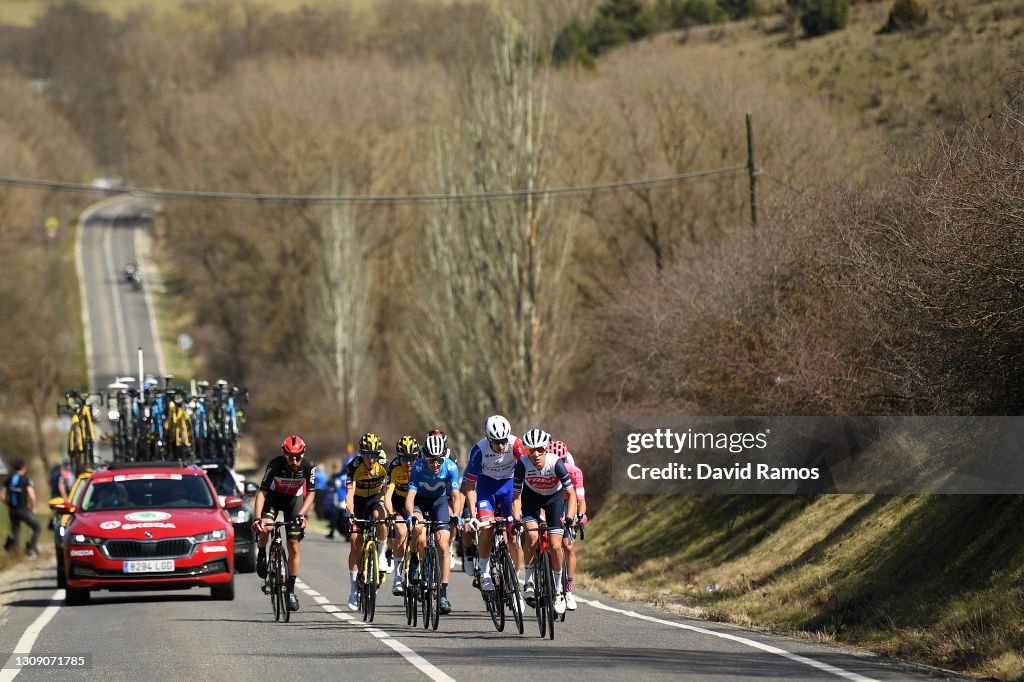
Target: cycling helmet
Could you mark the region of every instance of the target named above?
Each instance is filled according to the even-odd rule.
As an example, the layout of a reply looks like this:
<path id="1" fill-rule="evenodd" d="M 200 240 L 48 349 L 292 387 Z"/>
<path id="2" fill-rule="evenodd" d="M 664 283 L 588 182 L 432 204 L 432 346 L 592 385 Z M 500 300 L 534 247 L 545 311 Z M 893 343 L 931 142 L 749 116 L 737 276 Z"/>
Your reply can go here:
<path id="1" fill-rule="evenodd" d="M 511 434 L 511 428 L 510 424 L 506 418 L 500 415 L 494 415 L 487 418 L 485 422 L 485 429 L 486 435 L 489 440 L 503 440 L 508 439 Z"/>
<path id="2" fill-rule="evenodd" d="M 404 457 L 416 457 L 419 445 L 414 437 L 410 435 L 404 435 L 396 444 L 395 448 L 397 456 Z"/>
<path id="3" fill-rule="evenodd" d="M 546 447 L 551 443 L 551 435 L 541 429 L 535 428 L 526 432 L 522 439 L 523 444 L 526 448 L 531 449 Z"/>
<path id="4" fill-rule="evenodd" d="M 297 435 L 289 435 L 284 441 L 282 445 L 282 449 L 285 455 L 296 456 L 300 456 L 304 455 L 306 448 L 304 441 Z"/>
<path id="5" fill-rule="evenodd" d="M 375 433 L 366 433 L 361 438 L 359 444 L 359 450 L 361 454 L 379 454 L 383 449 L 383 445 L 381 440 Z"/>
<path id="6" fill-rule="evenodd" d="M 435 428 L 428 433 L 427 436 L 428 437 L 432 435 L 440 436 L 447 445 L 447 436 L 445 432 L 439 428 Z"/>
<path id="7" fill-rule="evenodd" d="M 556 440 L 551 442 L 547 449 L 547 451 L 559 457 L 557 458 L 564 460 L 566 458 L 568 451 L 564 442 L 560 440 Z"/>
<path id="8" fill-rule="evenodd" d="M 425 440 L 422 447 L 422 453 L 425 458 L 442 458 L 446 456 L 447 448 L 443 438 L 438 435 L 430 435 Z"/>

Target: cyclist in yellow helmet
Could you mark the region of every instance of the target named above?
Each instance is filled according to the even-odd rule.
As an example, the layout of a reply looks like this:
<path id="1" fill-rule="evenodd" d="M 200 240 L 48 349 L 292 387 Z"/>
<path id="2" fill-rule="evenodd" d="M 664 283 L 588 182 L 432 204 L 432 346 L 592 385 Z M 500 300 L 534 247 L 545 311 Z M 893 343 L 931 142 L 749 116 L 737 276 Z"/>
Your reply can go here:
<path id="1" fill-rule="evenodd" d="M 353 611 L 358 610 L 357 584 L 360 558 L 362 554 L 363 542 L 360 525 L 355 519 L 367 519 L 381 520 L 385 518 L 383 495 L 387 477 L 386 456 L 382 441 L 375 433 L 366 433 L 361 438 L 359 444 L 359 456 L 350 462 L 347 470 L 346 505 L 351 520 L 350 539 L 351 544 L 348 561 L 351 587 L 348 608 Z M 386 563 L 386 527 L 382 524 L 377 526 L 376 533 L 379 549 L 378 564 L 383 567 Z"/>

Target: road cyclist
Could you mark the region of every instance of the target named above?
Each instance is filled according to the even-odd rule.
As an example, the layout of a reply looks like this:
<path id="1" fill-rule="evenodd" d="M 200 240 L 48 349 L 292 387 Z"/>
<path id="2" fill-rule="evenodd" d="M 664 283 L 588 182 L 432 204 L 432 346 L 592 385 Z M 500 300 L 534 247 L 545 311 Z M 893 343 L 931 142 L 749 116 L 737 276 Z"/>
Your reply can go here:
<path id="1" fill-rule="evenodd" d="M 522 441 L 511 434 L 511 425 L 503 415 L 492 415 L 486 419 L 484 425 L 485 437 L 476 443 L 471 450 L 465 476 L 466 492 L 469 503 L 470 520 L 466 523 L 471 530 L 481 529 L 477 549 L 480 561 L 480 588 L 484 591 L 494 590 L 490 574 L 490 553 L 494 531 L 493 522 L 496 514 L 507 515 L 512 514 L 513 488 L 513 477 L 516 464 L 525 452 Z M 518 569 L 522 564 L 522 554 L 518 548 L 513 547 L 513 558 Z"/>
<path id="2" fill-rule="evenodd" d="M 575 541 L 576 532 L 572 532 L 573 528 L 582 528 L 587 522 L 584 477 L 583 471 L 575 464 L 572 453 L 568 451 L 566 444 L 559 439 L 551 443 L 549 447 L 550 452 L 556 455 L 564 463 L 573 485 L 577 501 L 577 512 L 574 518 L 567 518 L 568 526 L 563 538 L 565 587 L 564 593 L 567 611 L 576 611 L 577 605 L 574 593 L 574 578 L 576 566 Z M 569 492 L 565 492 L 567 503 Z"/>
<path id="3" fill-rule="evenodd" d="M 299 604 L 294 588 L 301 565 L 300 546 L 307 523 L 307 515 L 315 500 L 315 489 L 316 465 L 304 459 L 306 446 L 302 438 L 297 435 L 290 435 L 282 443 L 282 453 L 268 464 L 254 502 L 254 532 L 258 533 L 257 573 L 260 578 L 265 580 L 267 576 L 267 564 L 266 549 L 270 533 L 279 511 L 287 524 L 288 566 L 287 590 L 289 611 L 298 611 Z"/>
<path id="4" fill-rule="evenodd" d="M 383 521 L 386 516 L 383 499 L 387 479 L 386 454 L 382 441 L 375 433 L 367 432 L 359 440 L 359 456 L 348 464 L 345 502 L 350 521 L 350 548 L 348 560 L 350 580 L 350 595 L 347 606 L 352 612 L 360 609 L 358 586 L 360 561 L 364 542 L 360 525 L 355 519 Z M 387 546 L 386 538 L 387 530 L 384 523 L 376 526 L 376 538 L 378 546 L 378 566 L 385 566 Z"/>
<path id="5" fill-rule="evenodd" d="M 457 464 L 448 456 L 450 452 L 442 436 L 432 434 L 427 437 L 421 447 L 422 458 L 416 461 L 411 470 L 405 504 L 406 519 L 415 519 L 420 523 L 413 526 L 411 547 L 415 548 L 417 556 L 422 560 L 427 544 L 427 528 L 421 523 L 427 520 L 447 524 L 452 520 L 454 511 L 460 508 L 459 475 Z M 442 615 L 448 615 L 452 609 L 447 593 L 450 575 L 450 529 L 443 527 L 437 530 L 437 543 L 441 556 L 441 592 L 438 612 Z M 453 518 L 461 520 L 457 515 Z"/>
<path id="6" fill-rule="evenodd" d="M 527 456 L 520 459 L 514 469 L 514 495 L 512 505 L 514 517 L 523 521 L 526 531 L 523 541 L 526 566 L 524 592 L 525 601 L 531 605 L 535 589 L 533 565 L 535 548 L 538 540 L 538 529 L 542 509 L 547 522 L 547 543 L 549 547 L 555 589 L 554 610 L 559 616 L 566 611 L 566 603 L 561 589 L 563 528 L 562 519 L 566 517 L 572 519 L 577 515 L 577 497 L 570 477 L 563 461 L 549 451 L 552 435 L 535 427 L 525 433 L 522 440 Z"/>
<path id="7" fill-rule="evenodd" d="M 408 534 L 408 530 L 405 524 L 405 506 L 411 471 L 418 457 L 420 445 L 412 435 L 404 435 L 397 442 L 395 448 L 396 454 L 390 463 L 388 469 L 388 480 L 384 498 L 384 504 L 388 519 L 392 522 L 393 536 L 391 540 L 392 556 L 395 568 L 392 590 L 392 595 L 401 596 L 404 592 L 404 565 L 405 547 Z"/>

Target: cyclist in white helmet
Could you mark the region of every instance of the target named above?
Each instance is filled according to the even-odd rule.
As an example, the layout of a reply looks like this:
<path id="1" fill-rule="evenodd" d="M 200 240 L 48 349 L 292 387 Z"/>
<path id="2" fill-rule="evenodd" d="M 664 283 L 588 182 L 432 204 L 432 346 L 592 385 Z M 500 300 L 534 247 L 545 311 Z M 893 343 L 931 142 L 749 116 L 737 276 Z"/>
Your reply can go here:
<path id="1" fill-rule="evenodd" d="M 534 590 L 533 570 L 529 567 L 534 558 L 532 554 L 538 539 L 538 524 L 542 509 L 547 522 L 547 531 L 555 589 L 554 610 L 559 614 L 566 612 L 566 602 L 562 592 L 561 578 L 562 574 L 563 517 L 575 518 L 577 511 L 577 498 L 571 479 L 563 461 L 555 454 L 548 451 L 551 443 L 551 435 L 540 429 L 531 429 L 523 435 L 523 442 L 527 455 L 519 460 L 515 467 L 514 484 L 513 514 L 517 519 L 521 518 L 526 527 L 527 535 L 524 539 L 525 559 L 527 564 L 524 597 L 527 604 L 532 601 Z"/>
<path id="2" fill-rule="evenodd" d="M 480 559 L 480 588 L 484 591 L 494 590 L 490 574 L 490 550 L 494 532 L 493 521 L 497 512 L 506 517 L 512 515 L 513 475 L 517 462 L 525 453 L 522 441 L 511 434 L 511 425 L 503 415 L 491 415 L 485 422 L 485 437 L 475 444 L 471 451 L 465 477 L 470 519 L 467 523 L 470 529 L 481 528 L 478 548 Z M 522 554 L 520 549 L 512 546 L 513 559 L 518 569 L 522 564 Z"/>

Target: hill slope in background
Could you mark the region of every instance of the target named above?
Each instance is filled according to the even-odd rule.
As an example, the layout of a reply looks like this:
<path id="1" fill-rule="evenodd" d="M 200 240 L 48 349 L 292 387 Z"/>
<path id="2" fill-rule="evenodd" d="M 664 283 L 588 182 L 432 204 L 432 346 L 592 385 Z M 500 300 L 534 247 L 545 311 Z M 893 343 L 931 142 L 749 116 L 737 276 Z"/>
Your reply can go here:
<path id="1" fill-rule="evenodd" d="M 1008 679 L 1024 679 L 1024 534 L 1019 519 L 1024 503 L 1019 496 L 835 496 L 809 497 L 612 497 L 601 509 L 580 546 L 581 565 L 591 585 L 623 597 L 652 602 L 688 614 L 860 646 L 945 667 Z M 926 165 L 924 129 L 950 130 L 1017 108 L 1007 104 L 1021 73 L 1024 5 L 1017 3 L 928 3 L 931 20 L 927 28 L 907 34 L 877 35 L 887 16 L 887 3 L 853 7 L 849 28 L 814 40 L 793 39 L 773 18 L 662 35 L 618 50 L 598 62 L 598 70 L 656 59 L 676 59 L 680 70 L 696 79 L 719 73 L 723 87 L 730 87 L 729 73 L 769 80 L 782 98 L 824 99 L 837 114 L 835 123 L 855 116 L 858 128 L 880 134 L 897 158 L 889 167 Z M 843 409 L 843 384 L 809 381 L 791 403 L 782 404 L 781 389 L 767 390 L 761 403 L 732 395 L 751 395 L 730 363 L 748 364 L 752 373 L 764 368 L 773 331 L 744 316 L 752 347 L 723 345 L 718 329 L 701 321 L 689 325 L 706 358 L 716 358 L 723 387 L 690 395 L 686 386 L 698 378 L 680 375 L 662 391 L 676 402 L 651 405 L 650 374 L 663 370 L 638 362 L 638 388 L 615 409 L 649 414 L 740 409 L 755 402 L 761 413 L 787 413 L 796 404 L 809 414 Z M 816 198 L 815 221 L 854 231 L 868 225 L 849 218 L 876 199 L 857 194 L 832 196 L 832 200 L 854 199 L 861 204 L 837 220 L 826 195 Z M 954 137 L 946 138 L 949 166 L 962 159 L 987 158 L 986 150 L 961 147 Z M 933 228 L 921 213 L 906 212 L 902 229 L 923 234 Z M 666 302 L 675 315 L 695 320 L 683 294 Z M 660 282 L 670 289 L 700 284 L 700 272 Z M 981 190 L 974 205 L 998 213 L 999 196 Z M 750 104 L 755 118 L 774 107 L 770 96 Z M 1019 154 L 997 161 L 991 163 L 1020 172 Z M 1020 146 L 1020 125 L 1009 124 L 1006 142 Z M 936 175 L 935 193 L 953 190 L 945 176 Z M 645 300 L 653 294 L 635 288 L 624 300 Z M 851 139 L 851 151 L 868 164 L 869 154 Z M 949 177 L 962 181 L 973 173 L 959 165 Z M 795 336 L 823 342 L 799 327 Z M 852 365 L 862 380 L 871 367 Z M 640 314 L 622 329 L 637 329 Z M 836 375 L 852 370 L 840 360 Z M 814 401 L 820 395 L 832 395 L 831 403 Z M 955 404 L 957 395 L 948 392 L 942 399 Z M 1020 207 L 1019 194 L 1005 205 Z M 894 409 L 877 405 L 868 414 Z M 913 335 L 915 318 L 904 323 Z M 927 192 L 927 180 L 915 188 Z"/>

